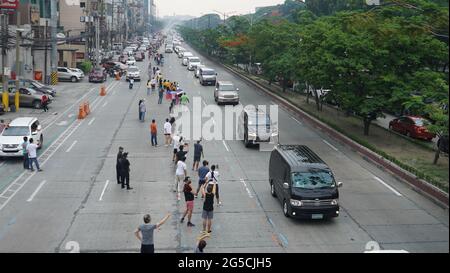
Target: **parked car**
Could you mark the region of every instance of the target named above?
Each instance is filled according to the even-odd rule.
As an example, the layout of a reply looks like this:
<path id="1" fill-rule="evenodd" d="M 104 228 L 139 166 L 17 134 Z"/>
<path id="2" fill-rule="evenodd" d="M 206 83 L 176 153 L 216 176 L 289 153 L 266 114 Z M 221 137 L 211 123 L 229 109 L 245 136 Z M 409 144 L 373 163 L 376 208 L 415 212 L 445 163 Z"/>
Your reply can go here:
<path id="1" fill-rule="evenodd" d="M 201 64 L 200 58 L 198 57 L 188 57 L 188 61 L 187 70 L 191 71 L 195 71 L 197 65 L 200 64 Z"/>
<path id="2" fill-rule="evenodd" d="M 136 62 L 136 59 L 135 58 L 131 56 L 131 58 L 130 56 L 126 62 L 127 65 L 130 66 L 134 66 Z"/>
<path id="3" fill-rule="evenodd" d="M 73 71 L 66 67 L 59 67 L 58 66 L 57 71 L 58 80 L 62 81 L 66 81 L 77 82 L 81 79 L 81 75 L 80 77 L 79 73 Z"/>
<path id="4" fill-rule="evenodd" d="M 70 70 L 74 72 L 79 74 L 81 80 L 82 79 L 86 76 L 85 75 L 84 72 L 80 69 L 76 68 L 69 68 Z"/>
<path id="5" fill-rule="evenodd" d="M 128 67 L 126 75 L 126 81 L 128 81 L 130 77 L 134 79 L 136 81 L 140 81 L 140 71 L 138 67 L 136 66 L 132 66 Z"/>
<path id="6" fill-rule="evenodd" d="M 34 80 L 24 79 L 20 79 L 19 82 L 19 87 L 31 88 L 35 90 L 46 94 L 52 96 L 50 97 L 55 97 L 56 95 L 56 89 L 48 85 L 42 84 L 41 82 Z M 10 87 L 15 89 L 16 84 L 14 80 L 9 80 L 9 85 Z"/>
<path id="7" fill-rule="evenodd" d="M 21 117 L 15 119 L 11 121 L 7 127 L 1 132 L 0 137 L 0 157 L 23 157 L 22 149 L 21 145 L 23 142 L 23 137 L 27 137 L 28 139 L 33 138 L 39 149 L 43 147 L 44 139 L 42 128 L 37 118 L 31 117 Z"/>
<path id="8" fill-rule="evenodd" d="M 101 82 L 101 83 L 105 82 L 107 78 L 107 74 L 106 69 L 105 69 L 102 67 L 98 68 L 94 68 L 89 74 L 89 82 Z"/>
<path id="9" fill-rule="evenodd" d="M 244 141 L 245 147 L 249 147 L 253 145 L 265 142 L 274 142 L 278 135 L 278 131 L 277 124 L 274 123 L 266 112 L 261 109 L 257 108 L 244 108 L 239 117 L 238 124 L 238 132 L 239 138 Z"/>
<path id="10" fill-rule="evenodd" d="M 42 108 L 41 100 L 44 93 L 38 91 L 34 89 L 30 88 L 21 87 L 20 89 L 19 87 L 19 106 L 22 107 L 32 107 L 36 109 L 38 109 Z M 9 98 L 9 106 L 14 105 L 15 101 L 15 96 L 16 88 L 14 87 L 10 87 L 12 88 L 8 88 Z M 49 100 L 48 103 L 52 103 L 52 97 L 48 96 Z M 4 91 L 0 91 L 0 96 L 2 96 Z"/>
<path id="11" fill-rule="evenodd" d="M 269 165 L 269 179 L 270 189 L 272 196 L 277 197 L 282 204 L 283 214 L 287 217 L 293 217 L 313 219 L 323 219 L 339 216 L 339 193 L 338 188 L 342 186 L 342 182 L 336 182 L 333 173 L 326 163 L 310 149 L 306 146 L 302 145 L 278 145 L 271 153 Z"/>
<path id="12" fill-rule="evenodd" d="M 209 68 L 205 67 L 201 67 L 200 69 L 197 69 L 199 76 L 199 81 L 202 86 L 211 84 L 212 85 L 216 85 L 217 74 L 214 69 Z"/>
<path id="13" fill-rule="evenodd" d="M 389 129 L 413 138 L 424 139 L 430 141 L 436 136 L 436 134 L 429 132 L 426 126 L 430 124 L 430 122 L 422 117 L 416 116 L 403 116 L 392 120 L 389 123 Z"/>
<path id="14" fill-rule="evenodd" d="M 184 52 L 183 54 L 182 65 L 187 66 L 188 64 L 188 57 L 193 57 L 194 55 L 190 52 Z"/>
<path id="15" fill-rule="evenodd" d="M 216 86 L 214 93 L 214 98 L 217 103 L 217 104 L 226 103 L 231 103 L 235 105 L 239 104 L 239 92 L 238 94 L 239 89 L 235 87 L 233 83 L 229 81 L 217 81 Z"/>
<path id="16" fill-rule="evenodd" d="M 173 48 L 169 46 L 166 46 L 165 51 L 165 53 L 173 53 Z"/>

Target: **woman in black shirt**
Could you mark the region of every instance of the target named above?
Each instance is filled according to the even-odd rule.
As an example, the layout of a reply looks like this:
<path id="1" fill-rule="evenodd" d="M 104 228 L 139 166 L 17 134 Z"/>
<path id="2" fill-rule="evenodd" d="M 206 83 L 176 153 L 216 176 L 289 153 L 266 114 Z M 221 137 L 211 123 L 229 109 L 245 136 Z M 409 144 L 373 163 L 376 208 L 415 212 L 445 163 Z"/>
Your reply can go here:
<path id="1" fill-rule="evenodd" d="M 186 204 L 186 210 L 181 220 L 182 224 L 187 214 L 188 220 L 187 225 L 188 227 L 192 227 L 196 225 L 191 223 L 191 219 L 194 206 L 194 194 L 192 193 L 193 189 L 191 185 L 192 182 L 188 176 L 184 180 L 185 184 L 184 185 L 184 192 Z"/>
<path id="2" fill-rule="evenodd" d="M 207 184 L 202 187 L 202 193 L 204 197 L 203 211 L 202 215 L 203 221 L 203 233 L 211 233 L 211 229 L 213 216 L 214 204 L 214 198 L 216 190 L 216 184 Z M 205 191 L 205 187 L 206 185 L 206 190 Z"/>

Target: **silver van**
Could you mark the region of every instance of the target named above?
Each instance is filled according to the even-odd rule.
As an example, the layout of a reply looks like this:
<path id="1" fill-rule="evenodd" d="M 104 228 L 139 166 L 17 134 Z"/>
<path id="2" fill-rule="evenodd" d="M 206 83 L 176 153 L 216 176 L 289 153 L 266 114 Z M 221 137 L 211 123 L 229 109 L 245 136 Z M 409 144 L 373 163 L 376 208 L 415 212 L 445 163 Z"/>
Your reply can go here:
<path id="1" fill-rule="evenodd" d="M 205 67 L 201 67 L 198 74 L 199 76 L 199 81 L 202 86 L 205 85 L 210 85 L 208 84 L 214 85 L 216 84 L 217 74 L 214 69 L 209 68 Z"/>
<path id="2" fill-rule="evenodd" d="M 235 87 L 233 83 L 229 81 L 217 81 L 216 83 L 216 87 L 214 93 L 214 98 L 218 105 L 219 104 L 230 103 L 234 105 L 240 104 L 239 103 L 239 92 L 238 94 L 239 89 Z"/>

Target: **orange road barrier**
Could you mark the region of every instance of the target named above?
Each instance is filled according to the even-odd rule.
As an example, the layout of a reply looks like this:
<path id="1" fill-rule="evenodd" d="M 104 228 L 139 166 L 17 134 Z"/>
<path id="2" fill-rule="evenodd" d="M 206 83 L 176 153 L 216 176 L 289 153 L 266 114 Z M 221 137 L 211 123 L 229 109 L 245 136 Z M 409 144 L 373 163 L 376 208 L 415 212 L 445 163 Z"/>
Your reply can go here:
<path id="1" fill-rule="evenodd" d="M 84 111 L 86 115 L 89 115 L 90 113 L 89 101 L 88 103 L 87 101 L 83 104 L 84 106 Z"/>
<path id="2" fill-rule="evenodd" d="M 78 119 L 84 119 L 86 116 L 86 112 L 84 110 L 84 106 L 82 103 L 79 107 L 79 110 Z"/>
<path id="3" fill-rule="evenodd" d="M 106 89 L 104 85 L 102 85 L 100 91 L 100 96 L 105 96 L 106 94 Z"/>

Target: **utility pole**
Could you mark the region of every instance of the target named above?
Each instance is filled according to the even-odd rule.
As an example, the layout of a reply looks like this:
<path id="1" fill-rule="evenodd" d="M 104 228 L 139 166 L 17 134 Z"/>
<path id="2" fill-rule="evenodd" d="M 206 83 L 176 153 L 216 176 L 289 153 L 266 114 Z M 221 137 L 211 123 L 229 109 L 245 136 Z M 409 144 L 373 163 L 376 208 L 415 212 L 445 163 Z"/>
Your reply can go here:
<path id="1" fill-rule="evenodd" d="M 8 16 L 5 12 L 1 14 L 1 18 L 2 50 L 2 76 L 3 92 L 2 101 L 4 104 L 5 111 L 9 111 L 9 102 L 8 83 L 8 77 L 5 72 L 6 68 L 7 51 L 8 39 L 8 27 L 7 22 Z"/>
<path id="2" fill-rule="evenodd" d="M 20 11 L 17 11 L 16 16 L 16 60 L 15 71 L 16 69 L 16 90 L 19 90 L 19 77 L 21 73 L 20 72 L 20 47 L 21 33 L 19 28 L 20 26 Z"/>
<path id="3" fill-rule="evenodd" d="M 127 0 L 124 0 L 125 8 L 124 6 L 124 11 L 125 27 L 125 41 L 128 41 L 128 5 Z"/>
<path id="4" fill-rule="evenodd" d="M 51 84 L 56 86 L 57 82 L 57 68 L 58 64 L 57 43 L 57 36 L 56 38 L 57 32 L 57 5 L 56 0 L 51 0 L 51 20 L 52 24 L 51 33 L 52 48 L 51 49 Z"/>
<path id="5" fill-rule="evenodd" d="M 96 68 L 99 68 L 100 64 L 100 25 L 99 27 L 100 22 L 100 18 L 99 16 L 95 16 L 95 25 L 96 31 L 95 29 L 96 39 L 96 46 L 95 44 L 96 50 Z"/>
<path id="6" fill-rule="evenodd" d="M 45 84 L 49 84 L 48 71 L 48 20 L 47 18 L 45 22 L 44 37 L 45 48 L 44 57 L 45 61 L 44 68 L 44 82 Z"/>

